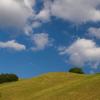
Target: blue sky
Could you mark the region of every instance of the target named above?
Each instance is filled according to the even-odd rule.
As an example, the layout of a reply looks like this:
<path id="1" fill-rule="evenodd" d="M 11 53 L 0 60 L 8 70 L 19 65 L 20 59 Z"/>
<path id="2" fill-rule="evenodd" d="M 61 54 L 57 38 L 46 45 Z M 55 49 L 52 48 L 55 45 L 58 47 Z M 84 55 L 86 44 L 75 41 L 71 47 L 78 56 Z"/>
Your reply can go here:
<path id="1" fill-rule="evenodd" d="M 93 73 L 100 72 L 100 17 L 100 1 L 98 0 L 77 0 L 75 3 L 75 0 L 70 0 L 72 1 L 66 0 L 11 0 L 5 1 L 7 0 L 1 0 L 0 3 L 0 73 L 15 73 L 20 77 L 24 78 L 36 76 L 44 73 L 51 72 L 63 72 L 61 71 L 67 72 L 70 68 L 75 67 L 81 67 L 87 73 Z"/>

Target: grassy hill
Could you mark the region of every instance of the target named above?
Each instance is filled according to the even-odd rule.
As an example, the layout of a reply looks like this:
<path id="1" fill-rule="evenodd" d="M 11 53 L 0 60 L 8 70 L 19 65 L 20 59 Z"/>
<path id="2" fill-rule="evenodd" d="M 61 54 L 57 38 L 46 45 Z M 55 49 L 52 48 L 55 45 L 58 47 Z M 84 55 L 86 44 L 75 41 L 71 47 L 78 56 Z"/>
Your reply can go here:
<path id="1" fill-rule="evenodd" d="M 17 82 L 2 84 L 0 86 L 0 100 L 100 100 L 100 74 L 92 75 L 81 75 L 69 73 L 49 73 L 32 79 L 21 80 Z"/>

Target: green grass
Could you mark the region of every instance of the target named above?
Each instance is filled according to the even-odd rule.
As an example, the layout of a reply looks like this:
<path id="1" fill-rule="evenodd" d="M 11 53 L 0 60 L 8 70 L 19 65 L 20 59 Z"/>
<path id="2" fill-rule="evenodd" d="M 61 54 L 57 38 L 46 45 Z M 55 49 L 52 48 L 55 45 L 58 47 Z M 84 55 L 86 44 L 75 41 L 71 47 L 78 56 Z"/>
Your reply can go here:
<path id="1" fill-rule="evenodd" d="M 100 74 L 90 75 L 84 75 L 69 73 L 49 73 L 35 78 L 23 80 L 21 80 L 17 82 L 2 84 L 0 86 L 0 100 L 100 100 Z"/>

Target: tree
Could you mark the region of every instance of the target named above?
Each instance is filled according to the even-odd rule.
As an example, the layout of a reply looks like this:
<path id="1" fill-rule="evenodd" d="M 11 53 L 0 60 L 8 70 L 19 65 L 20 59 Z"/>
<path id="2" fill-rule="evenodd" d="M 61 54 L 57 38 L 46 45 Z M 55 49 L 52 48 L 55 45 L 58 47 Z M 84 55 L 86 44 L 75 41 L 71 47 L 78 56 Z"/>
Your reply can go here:
<path id="1" fill-rule="evenodd" d="M 13 74 L 0 74 L 0 83 L 10 82 L 17 81 L 19 80 L 17 79 L 19 79 L 17 75 Z"/>
<path id="2" fill-rule="evenodd" d="M 76 68 L 71 68 L 69 71 L 69 72 L 81 74 L 84 74 L 83 70 L 81 69 L 83 68 L 79 68 L 75 67 Z"/>

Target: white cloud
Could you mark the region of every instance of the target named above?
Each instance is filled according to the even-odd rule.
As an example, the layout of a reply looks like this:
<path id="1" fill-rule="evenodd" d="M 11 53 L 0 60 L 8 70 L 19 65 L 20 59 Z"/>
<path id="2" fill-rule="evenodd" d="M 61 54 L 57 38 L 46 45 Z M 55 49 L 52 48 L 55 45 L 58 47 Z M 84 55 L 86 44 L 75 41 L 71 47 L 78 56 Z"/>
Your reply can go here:
<path id="1" fill-rule="evenodd" d="M 90 21 L 95 22 L 96 22 L 100 21 L 100 10 L 99 8 L 100 4 L 100 0 L 75 0 L 77 1 L 73 0 L 42 0 L 44 1 L 43 3 L 43 7 L 37 15 L 36 13 L 33 19 L 32 18 L 33 22 L 31 26 L 31 28 L 36 28 L 42 25 L 42 23 L 45 23 L 50 21 L 52 16 L 57 16 L 55 17 L 60 18 L 66 21 L 73 22 L 75 24 L 80 24 L 85 23 Z"/>
<path id="2" fill-rule="evenodd" d="M 36 21 L 32 23 L 32 28 L 36 28 L 40 27 L 42 23 L 38 21 Z"/>
<path id="3" fill-rule="evenodd" d="M 30 16 L 34 16 L 34 12 L 32 8 L 32 5 L 35 5 L 35 0 L 0 0 L 0 27 L 1 25 L 5 27 L 5 26 L 9 27 L 10 26 L 14 26 L 21 27 L 25 26 L 26 22 L 27 24 L 27 20 Z"/>
<path id="4" fill-rule="evenodd" d="M 48 22 L 50 20 L 51 14 L 50 12 L 51 2 L 50 0 L 48 1 L 49 0 L 44 0 L 43 7 L 40 11 L 35 17 L 35 20 L 39 20 L 43 22 Z"/>
<path id="5" fill-rule="evenodd" d="M 32 32 L 33 34 L 32 26 L 28 25 L 26 27 L 25 25 L 24 31 L 27 36 L 31 36 Z"/>
<path id="6" fill-rule="evenodd" d="M 35 20 L 39 20 L 43 22 L 45 22 L 49 21 L 50 17 L 50 15 L 49 10 L 48 10 L 44 8 L 44 9 L 39 12 L 35 17 Z"/>
<path id="7" fill-rule="evenodd" d="M 10 25 L 19 27 L 24 26 L 25 26 L 28 20 L 27 19 L 31 17 L 33 21 L 31 28 L 37 27 L 41 25 L 40 24 L 39 21 L 43 22 L 47 22 L 50 21 L 50 17 L 52 16 L 56 16 L 56 17 L 76 23 L 81 23 L 89 21 L 95 21 L 93 22 L 100 21 L 100 10 L 98 6 L 100 5 L 100 0 L 68 0 L 44 0 L 44 6 L 37 15 L 35 12 L 35 9 L 31 7 L 34 6 L 35 6 L 35 1 L 37 0 L 0 0 L 0 22 L 2 26 L 6 26 L 8 27 Z M 34 23 L 35 21 L 35 25 Z"/>
<path id="8" fill-rule="evenodd" d="M 37 33 L 39 34 L 34 34 L 32 37 L 33 42 L 35 46 L 33 47 L 32 48 L 33 51 L 36 51 L 43 50 L 47 47 L 52 45 L 52 40 L 47 33 Z"/>
<path id="9" fill-rule="evenodd" d="M 12 49 L 17 51 L 21 51 L 26 49 L 26 46 L 22 44 L 18 43 L 14 40 L 10 40 L 12 41 L 2 42 L 0 42 L 0 48 L 5 48 Z"/>
<path id="10" fill-rule="evenodd" d="M 68 47 L 61 49 L 60 50 L 60 54 L 63 55 L 69 55 L 69 60 L 70 60 L 72 64 L 80 66 L 85 66 L 83 65 L 87 63 L 90 64 L 88 63 L 95 65 L 94 67 L 96 68 L 97 67 L 95 66 L 100 64 L 100 47 L 98 47 L 94 41 L 86 39 L 79 39 L 72 44 L 72 45 L 67 48 Z"/>
<path id="11" fill-rule="evenodd" d="M 48 5 L 50 4 L 46 2 L 44 2 L 44 6 L 43 9 L 40 10 L 39 13 L 35 14 L 36 15 L 32 18 L 32 22 L 31 25 L 28 26 L 28 28 L 29 26 L 31 30 L 35 28 L 41 27 L 40 26 L 44 23 L 46 23 L 50 21 L 51 13 L 50 15 L 50 10 Z M 25 31 L 27 36 L 27 34 L 30 35 L 31 35 L 32 31 Z M 27 30 L 27 27 L 26 28 L 25 30 Z"/>
<path id="12" fill-rule="evenodd" d="M 63 18 L 62 19 L 76 23 L 84 23 L 90 21 L 97 22 L 95 21 L 100 21 L 100 9 L 98 8 L 100 5 L 100 0 L 53 0 L 53 3 L 52 0 L 44 0 L 44 3 L 45 1 L 47 5 L 46 6 L 46 10 L 48 7 L 48 10 L 50 10 L 51 15 L 55 16 L 59 18 Z"/>
<path id="13" fill-rule="evenodd" d="M 100 39 L 100 28 L 99 28 L 92 27 L 88 29 L 88 34 Z"/>

